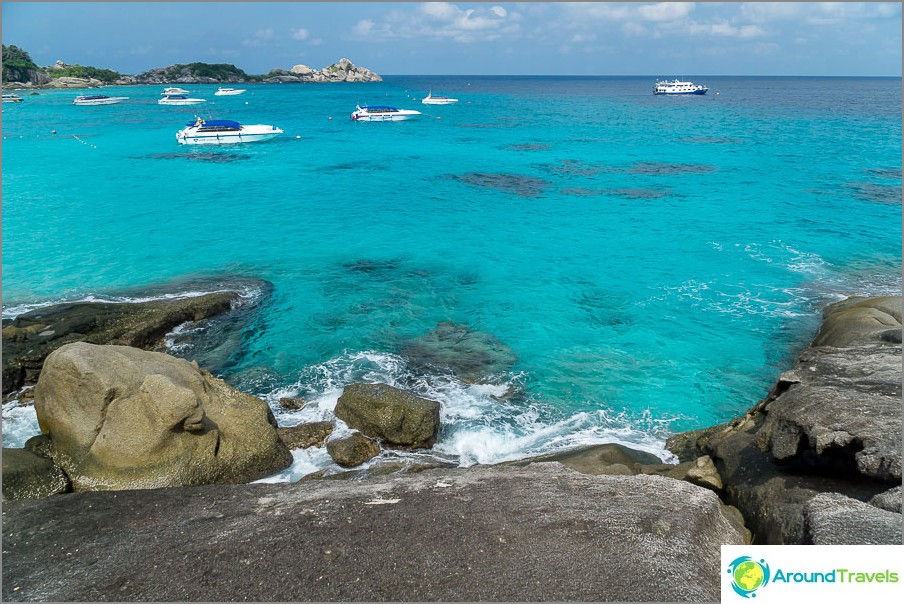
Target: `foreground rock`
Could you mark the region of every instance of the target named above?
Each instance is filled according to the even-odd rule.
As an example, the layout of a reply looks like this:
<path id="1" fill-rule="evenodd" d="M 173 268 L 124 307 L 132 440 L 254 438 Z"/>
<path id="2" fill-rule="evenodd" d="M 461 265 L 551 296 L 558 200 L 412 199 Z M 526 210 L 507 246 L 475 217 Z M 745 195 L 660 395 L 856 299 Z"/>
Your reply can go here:
<path id="1" fill-rule="evenodd" d="M 66 492 L 71 489 L 69 481 L 61 469 L 53 464 L 52 460 L 24 449 L 2 448 L 2 480 L 3 500 L 30 499 L 37 499 Z"/>
<path id="2" fill-rule="evenodd" d="M 669 440 L 669 448 L 683 460 L 709 453 L 725 484 L 726 501 L 740 509 L 758 544 L 802 544 L 810 541 L 804 513 L 809 501 L 820 494 L 833 494 L 865 502 L 901 483 L 901 389 L 902 373 L 900 335 L 901 297 L 857 298 L 827 307 L 822 326 L 810 347 L 800 355 L 793 369 L 782 375 L 766 399 L 729 424 L 677 436 Z"/>
<path id="3" fill-rule="evenodd" d="M 902 544 L 902 514 L 883 510 L 868 504 L 836 493 L 816 495 L 806 503 L 804 512 L 806 523 L 808 542 L 818 545 L 853 545 Z"/>
<path id="4" fill-rule="evenodd" d="M 221 483 L 245 482 L 266 476 L 291 465 L 292 456 L 277 436 L 275 422 L 267 404 L 259 399 L 236 390 L 186 360 L 124 346 L 99 346 L 81 342 L 66 345 L 49 355 L 35 390 L 35 407 L 42 432 L 51 438 L 53 461 L 63 469 L 76 490 L 134 489 Z"/>
<path id="5" fill-rule="evenodd" d="M 2 596 L 4 600 L 307 601 L 563 601 L 716 601 L 720 592 L 720 544 L 744 544 L 713 492 L 686 483 L 653 476 L 587 476 L 548 462 L 527 467 L 429 471 L 408 476 L 354 481 L 307 481 L 289 485 L 241 485 L 112 493 L 80 493 L 28 503 L 12 502 L 3 506 L 4 547 Z"/>
<path id="6" fill-rule="evenodd" d="M 326 443 L 327 450 L 332 459 L 342 467 L 356 467 L 379 455 L 380 447 L 375 441 L 358 432 L 354 432 L 348 436 L 332 439 Z"/>
<path id="7" fill-rule="evenodd" d="M 440 404 L 435 401 L 427 400 L 385 384 L 352 384 L 346 386 L 335 407 L 335 416 L 346 422 L 348 426 L 372 437 L 380 439 L 389 445 L 404 448 L 429 448 L 435 443 L 440 425 L 439 418 Z"/>
<path id="8" fill-rule="evenodd" d="M 113 344 L 147 348 L 159 345 L 165 335 L 179 325 L 189 321 L 198 321 L 227 312 L 241 301 L 238 292 L 217 292 L 195 297 L 137 303 L 84 302 L 57 305 L 28 312 L 12 320 L 3 320 L 2 340 L 3 348 L 2 369 L 3 395 L 23 386 L 35 383 L 45 359 L 53 351 L 68 343 L 83 341 L 95 344 Z"/>
<path id="9" fill-rule="evenodd" d="M 277 427 L 277 433 L 279 438 L 289 449 L 306 448 L 313 446 L 320 447 L 332 432 L 334 427 L 332 422 L 324 421 L 301 424 L 289 427 Z"/>

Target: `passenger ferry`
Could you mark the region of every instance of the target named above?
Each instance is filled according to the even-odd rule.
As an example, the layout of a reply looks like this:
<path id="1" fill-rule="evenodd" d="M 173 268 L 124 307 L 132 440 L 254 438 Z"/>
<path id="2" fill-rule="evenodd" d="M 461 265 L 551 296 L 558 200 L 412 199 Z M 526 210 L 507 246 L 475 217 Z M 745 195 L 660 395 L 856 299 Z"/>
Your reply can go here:
<path id="1" fill-rule="evenodd" d="M 703 95 L 710 89 L 703 85 L 696 85 L 691 82 L 681 81 L 676 79 L 671 81 L 657 81 L 653 88 L 653 95 Z"/>

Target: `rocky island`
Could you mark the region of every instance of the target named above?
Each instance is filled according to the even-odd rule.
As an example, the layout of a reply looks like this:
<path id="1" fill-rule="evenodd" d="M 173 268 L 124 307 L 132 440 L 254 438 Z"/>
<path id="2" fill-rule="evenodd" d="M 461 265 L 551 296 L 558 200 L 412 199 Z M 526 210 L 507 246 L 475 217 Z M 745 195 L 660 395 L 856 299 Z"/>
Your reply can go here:
<path id="1" fill-rule="evenodd" d="M 162 315 L 135 305 L 95 324 L 83 317 L 100 309 L 77 308 L 81 321 L 67 319 L 73 309 L 46 309 L 4 325 L 3 341 L 16 352 L 3 370 L 20 384 L 38 383 L 33 395 L 43 433 L 21 450 L 3 449 L 3 600 L 150 600 L 547 600 L 696 601 L 718 599 L 720 544 L 901 543 L 901 296 L 849 300 L 828 307 L 816 338 L 761 402 L 730 423 L 672 437 L 668 444 L 681 463 L 667 465 L 655 456 L 617 445 L 599 445 L 502 464 L 466 468 L 389 464 L 363 474 L 355 469 L 324 478 L 319 473 L 293 484 L 242 484 L 290 464 L 289 449 L 323 445 L 342 467 L 353 467 L 388 448 L 431 447 L 439 428 L 438 404 L 385 385 L 347 385 L 335 411 L 354 431 L 336 435 L 332 421 L 279 428 L 263 402 L 226 385 L 194 363 L 120 344 L 153 348 L 173 320 L 206 320 L 234 311 L 199 297 L 190 313 L 182 302 Z M 151 329 L 141 327 L 135 315 L 150 317 Z M 304 400 L 284 399 L 286 407 L 304 406 Z M 295 551 L 304 542 L 304 555 L 275 553 Z"/>
<path id="2" fill-rule="evenodd" d="M 214 64 L 198 62 L 171 65 L 146 71 L 136 75 L 125 75 L 113 70 L 67 64 L 60 60 L 53 65 L 43 68 L 34 63 L 27 52 L 13 45 L 2 45 L 3 59 L 2 84 L 5 89 L 78 88 L 93 88 L 108 85 L 209 84 L 262 83 L 302 83 L 377 82 L 382 81 L 381 76 L 366 68 L 357 66 L 345 58 L 319 70 L 301 64 L 293 66 L 288 70 L 277 68 L 263 75 L 252 75 L 231 64 Z"/>

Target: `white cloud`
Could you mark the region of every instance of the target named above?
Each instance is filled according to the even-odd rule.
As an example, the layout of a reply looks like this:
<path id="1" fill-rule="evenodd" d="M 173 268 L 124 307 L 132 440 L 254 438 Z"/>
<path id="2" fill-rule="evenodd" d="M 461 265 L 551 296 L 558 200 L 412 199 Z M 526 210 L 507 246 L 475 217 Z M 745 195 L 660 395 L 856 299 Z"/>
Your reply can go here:
<path id="1" fill-rule="evenodd" d="M 274 38 L 274 32 L 272 28 L 264 28 L 256 31 L 252 37 L 242 41 L 243 46 L 258 47 L 262 46 L 266 43 L 272 41 Z"/>
<path id="2" fill-rule="evenodd" d="M 303 41 L 308 39 L 310 35 L 310 31 L 304 28 L 300 28 L 292 31 L 292 39 Z"/>
<path id="3" fill-rule="evenodd" d="M 453 3 L 445 2 L 420 3 L 414 11 L 394 11 L 386 15 L 379 23 L 372 20 L 360 20 L 351 30 L 352 36 L 374 40 L 383 40 L 403 38 L 424 38 L 447 39 L 462 43 L 498 40 L 504 35 L 511 35 L 519 33 L 521 16 L 515 12 L 511 12 L 500 6 L 483 7 L 464 9 Z"/>
<path id="4" fill-rule="evenodd" d="M 649 5 L 640 5 L 637 9 L 638 14 L 643 20 L 660 22 L 665 21 L 675 21 L 685 18 L 695 8 L 695 3 L 691 2 L 659 2 L 661 3 Z"/>
<path id="5" fill-rule="evenodd" d="M 720 20 L 712 23 L 700 23 L 692 22 L 688 24 L 688 30 L 691 34 L 698 35 L 709 35 L 719 37 L 727 37 L 747 39 L 763 36 L 767 32 L 758 26 L 754 25 L 735 26 L 724 20 Z"/>

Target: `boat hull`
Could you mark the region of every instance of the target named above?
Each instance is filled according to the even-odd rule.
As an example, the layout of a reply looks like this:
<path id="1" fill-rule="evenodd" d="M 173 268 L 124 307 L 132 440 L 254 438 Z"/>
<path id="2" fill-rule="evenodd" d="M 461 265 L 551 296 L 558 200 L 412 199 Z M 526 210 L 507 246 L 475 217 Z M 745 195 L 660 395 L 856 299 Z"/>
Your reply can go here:
<path id="1" fill-rule="evenodd" d="M 199 104 L 207 101 L 204 99 L 181 99 L 177 100 L 169 99 L 161 99 L 157 101 L 157 105 L 179 106 L 192 105 Z"/>
<path id="2" fill-rule="evenodd" d="M 191 145 L 222 145 L 259 142 L 269 140 L 283 133 L 283 130 L 272 126 L 247 126 L 238 131 L 222 132 L 204 132 L 192 127 L 181 130 L 176 133 L 177 143 Z"/>
<path id="3" fill-rule="evenodd" d="M 85 100 L 75 99 L 72 104 L 79 106 L 101 106 L 117 104 L 129 98 L 127 97 L 112 97 L 105 99 L 89 99 Z"/>
<path id="4" fill-rule="evenodd" d="M 219 90 L 213 94 L 216 96 L 232 96 L 244 94 L 245 90 Z"/>
<path id="5" fill-rule="evenodd" d="M 652 94 L 656 95 L 671 96 L 702 95 L 706 94 L 708 89 L 701 89 L 703 90 L 686 91 L 676 92 L 656 91 Z"/>
<path id="6" fill-rule="evenodd" d="M 418 114 L 406 115 L 359 115 L 352 118 L 354 121 L 365 122 L 379 122 L 400 121 L 404 121 L 420 115 L 418 112 Z"/>
<path id="7" fill-rule="evenodd" d="M 424 99 L 421 104 L 430 105 L 449 105 L 457 103 L 459 101 L 456 99 Z"/>

